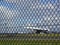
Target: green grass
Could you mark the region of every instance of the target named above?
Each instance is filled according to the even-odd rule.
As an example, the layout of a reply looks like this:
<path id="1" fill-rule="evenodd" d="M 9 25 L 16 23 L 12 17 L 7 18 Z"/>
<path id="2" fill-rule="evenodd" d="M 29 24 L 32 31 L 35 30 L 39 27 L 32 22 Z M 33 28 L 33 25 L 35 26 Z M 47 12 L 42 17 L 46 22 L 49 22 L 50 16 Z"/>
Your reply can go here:
<path id="1" fill-rule="evenodd" d="M 0 40 L 0 45 L 60 45 L 60 40 Z"/>
<path id="2" fill-rule="evenodd" d="M 60 45 L 60 40 L 51 40 L 53 39 L 49 40 L 38 40 L 28 39 L 26 38 L 25 40 L 24 37 L 29 37 L 27 38 L 31 37 L 35 38 L 33 37 L 60 37 L 60 34 L 17 34 L 14 36 L 18 37 L 22 37 L 24 39 L 19 40 L 13 40 L 15 39 L 12 40 L 0 40 L 0 45 Z M 3 39 L 5 37 L 8 38 L 10 37 L 7 35 L 0 35 L 1 38 Z M 11 36 L 11 35 L 10 34 L 10 36 Z M 3 38 L 2 38 L 2 37 L 3 37 Z"/>
<path id="3" fill-rule="evenodd" d="M 60 37 L 60 34 L 15 34 L 16 37 L 20 37 L 19 36 L 23 37 L 27 36 L 28 37 L 37 37 L 35 36 L 42 37 L 46 37 L 44 36 L 51 37 Z M 5 34 L 1 35 L 3 34 L 0 34 L 0 37 L 9 37 L 9 35 Z M 12 36 L 11 34 L 10 36 Z M 14 36 L 14 35 L 13 34 L 13 36 Z"/>

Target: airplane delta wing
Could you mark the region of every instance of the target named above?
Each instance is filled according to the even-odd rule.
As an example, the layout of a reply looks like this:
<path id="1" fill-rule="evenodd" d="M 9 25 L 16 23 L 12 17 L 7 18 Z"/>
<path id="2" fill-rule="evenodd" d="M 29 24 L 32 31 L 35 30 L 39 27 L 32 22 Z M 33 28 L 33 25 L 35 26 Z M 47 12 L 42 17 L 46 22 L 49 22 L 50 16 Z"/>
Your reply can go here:
<path id="1" fill-rule="evenodd" d="M 30 27 L 24 27 L 24 28 L 33 30 L 35 33 L 42 33 L 40 32 L 45 33 L 49 33 L 50 30 L 45 28 L 44 29 L 42 28 L 34 27 L 28 26 Z"/>

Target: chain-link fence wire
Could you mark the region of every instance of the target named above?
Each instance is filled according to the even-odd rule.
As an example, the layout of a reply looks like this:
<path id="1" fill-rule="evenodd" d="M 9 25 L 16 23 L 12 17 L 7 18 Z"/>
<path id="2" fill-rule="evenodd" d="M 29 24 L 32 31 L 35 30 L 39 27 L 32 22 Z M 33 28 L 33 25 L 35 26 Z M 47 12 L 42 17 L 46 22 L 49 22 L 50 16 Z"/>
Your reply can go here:
<path id="1" fill-rule="evenodd" d="M 50 30 L 52 32 L 60 33 L 60 1 L 58 0 L 0 0 L 0 33 L 31 33 L 35 31 L 32 30 L 30 30 L 37 27 L 38 28 Z M 31 29 L 29 29 L 30 27 Z"/>
<path id="2" fill-rule="evenodd" d="M 27 43 L 27 45 L 29 45 L 29 42 L 31 45 L 34 45 L 35 44 L 34 40 L 36 40 L 37 43 L 36 43 L 36 45 L 40 45 L 41 44 L 41 45 L 44 45 L 44 43 L 42 42 L 42 44 L 41 43 L 39 43 L 41 41 L 41 38 L 43 42 L 45 39 L 49 39 L 52 40 L 53 38 L 54 40 L 56 39 L 57 41 L 54 43 L 54 41 L 52 41 L 52 44 L 51 41 L 48 41 L 48 43 L 51 43 L 52 45 L 53 43 L 57 45 L 58 42 L 58 45 L 60 44 L 60 41 L 58 41 L 60 37 L 60 35 L 59 34 L 56 34 L 57 37 L 55 37 L 55 34 L 52 34 L 51 36 L 49 36 L 50 34 L 47 34 L 47 36 L 43 34 L 37 34 L 37 36 L 35 36 L 36 34 L 34 34 L 34 33 L 36 33 L 36 30 L 33 29 L 37 29 L 37 30 L 48 30 L 48 33 L 60 33 L 60 0 L 0 0 L 0 39 L 1 39 L 0 44 L 4 45 L 3 44 L 9 44 L 4 42 L 7 42 L 7 41 L 6 41 L 7 39 L 11 39 L 12 40 L 18 39 L 15 41 L 15 44 L 18 43 L 17 45 L 19 45 L 19 42 L 21 42 L 21 44 L 20 45 L 23 43 L 24 43 L 23 45 L 25 44 L 26 45 L 25 43 Z M 18 42 L 17 40 L 21 39 L 25 41 L 22 41 L 22 42 L 20 41 Z M 45 32 L 43 31 L 43 33 L 47 33 L 47 32 Z M 46 45 L 48 45 L 47 42 L 45 41 L 46 42 Z M 42 37 L 39 36 L 43 35 Z M 52 38 L 51 36 L 54 35 Z M 14 43 L 11 44 L 14 45 Z M 1 42 L 3 41 L 4 43 Z M 31 40 L 33 40 L 32 42 Z M 8 42 L 10 42 L 9 40 Z M 7 38 L 7 37 L 9 37 Z M 2 40 L 2 39 L 4 39 Z M 26 42 L 26 41 L 28 41 Z M 4 34 L 5 33 L 5 34 Z M 33 33 L 33 34 L 32 33 Z M 44 37 L 45 36 L 45 37 Z M 48 36 L 49 36 L 49 37 Z M 5 39 L 6 39 L 6 40 Z M 26 40 L 25 39 L 26 39 Z M 30 41 L 29 41 L 30 40 Z M 12 42 L 12 41 L 11 41 Z M 14 42 L 14 41 L 13 42 Z M 31 42 L 30 42 L 31 41 Z M 25 42 L 25 43 L 24 42 Z M 28 42 L 28 43 L 27 43 Z M 10 44 L 10 43 L 9 43 Z M 32 44 L 33 43 L 33 44 Z"/>
<path id="3" fill-rule="evenodd" d="M 60 45 L 60 34 L 15 34 L 17 35 L 13 34 L 15 35 L 11 34 L 12 35 L 8 34 L 10 35 L 4 34 L 2 35 L 0 35 L 0 44 L 2 45 L 6 44 L 4 45 Z"/>

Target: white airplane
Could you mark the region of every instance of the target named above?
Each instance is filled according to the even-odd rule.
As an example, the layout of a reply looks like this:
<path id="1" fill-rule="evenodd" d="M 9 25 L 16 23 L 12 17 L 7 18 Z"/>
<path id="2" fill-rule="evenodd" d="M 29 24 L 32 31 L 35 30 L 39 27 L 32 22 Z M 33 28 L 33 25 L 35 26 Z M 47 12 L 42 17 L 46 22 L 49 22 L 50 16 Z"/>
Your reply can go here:
<path id="1" fill-rule="evenodd" d="M 35 33 L 49 33 L 50 30 L 45 28 L 39 28 L 41 27 L 37 28 L 39 27 L 28 26 L 23 28 L 34 30 L 32 31 Z"/>

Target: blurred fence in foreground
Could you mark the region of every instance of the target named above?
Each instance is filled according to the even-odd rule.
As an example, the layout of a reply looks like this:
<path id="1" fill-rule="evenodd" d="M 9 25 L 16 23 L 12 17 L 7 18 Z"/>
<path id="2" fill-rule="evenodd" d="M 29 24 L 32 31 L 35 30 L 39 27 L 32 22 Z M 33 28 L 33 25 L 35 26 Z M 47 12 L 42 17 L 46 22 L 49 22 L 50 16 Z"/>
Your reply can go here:
<path id="1" fill-rule="evenodd" d="M 0 34 L 0 44 L 3 45 L 60 45 L 60 34 Z"/>

